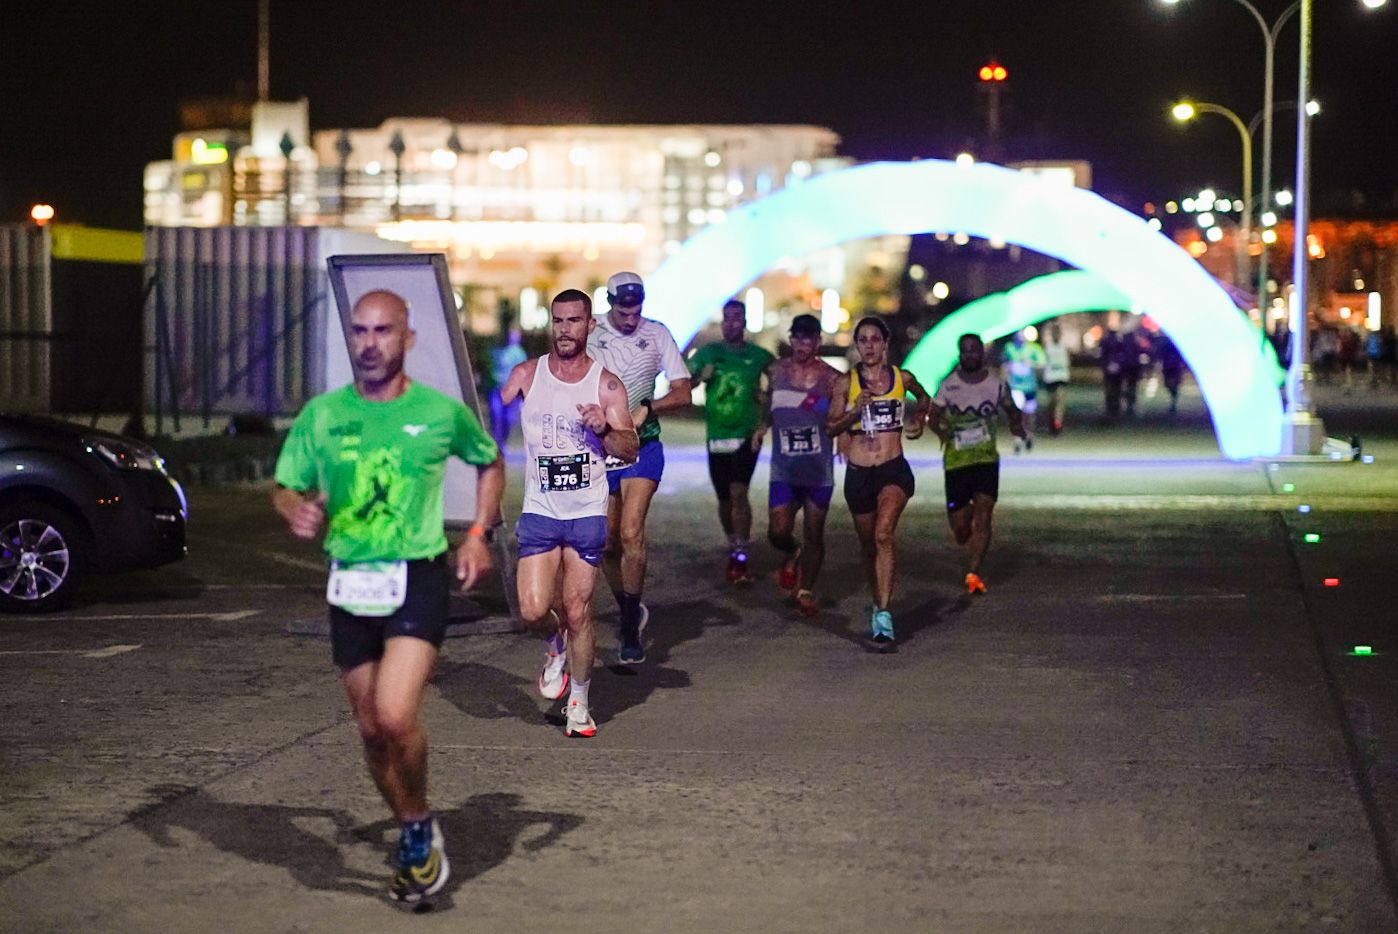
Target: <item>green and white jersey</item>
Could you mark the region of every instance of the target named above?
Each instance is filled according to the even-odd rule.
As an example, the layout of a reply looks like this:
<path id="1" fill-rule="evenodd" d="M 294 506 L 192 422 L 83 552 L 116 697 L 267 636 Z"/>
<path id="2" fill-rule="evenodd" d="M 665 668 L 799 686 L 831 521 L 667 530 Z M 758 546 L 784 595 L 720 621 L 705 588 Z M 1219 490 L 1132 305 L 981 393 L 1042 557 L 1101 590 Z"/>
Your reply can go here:
<path id="1" fill-rule="evenodd" d="M 958 367 L 942 383 L 933 399 L 935 405 L 946 410 L 950 428 L 950 435 L 944 446 L 944 466 L 947 471 L 978 464 L 998 462 L 997 437 L 998 412 L 1009 394 L 1009 386 L 991 372 L 978 382 L 964 380 Z"/>
<path id="2" fill-rule="evenodd" d="M 467 406 L 429 387 L 413 381 L 402 395 L 388 402 L 365 401 L 352 385 L 317 396 L 308 402 L 293 424 L 278 458 L 275 477 L 280 485 L 301 492 L 313 489 L 326 493 L 328 526 L 323 548 L 334 559 L 345 562 L 411 560 L 436 557 L 449 547 L 444 532 L 443 484 L 448 456 L 455 455 L 471 465 L 490 465 L 498 455 L 498 447 Z"/>
<path id="3" fill-rule="evenodd" d="M 723 341 L 699 348 L 689 360 L 689 368 L 694 374 L 705 377 L 705 415 L 707 435 L 712 450 L 715 442 L 749 439 L 756 430 L 760 419 L 758 392 L 764 371 L 776 358 L 767 350 L 745 341 L 738 349 Z"/>

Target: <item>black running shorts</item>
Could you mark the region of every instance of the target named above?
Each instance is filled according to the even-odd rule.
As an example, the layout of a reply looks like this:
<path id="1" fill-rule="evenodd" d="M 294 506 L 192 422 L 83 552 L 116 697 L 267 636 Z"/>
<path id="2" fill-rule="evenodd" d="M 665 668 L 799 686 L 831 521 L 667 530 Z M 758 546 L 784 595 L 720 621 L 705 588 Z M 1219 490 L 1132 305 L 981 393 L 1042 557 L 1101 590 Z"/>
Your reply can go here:
<path id="1" fill-rule="evenodd" d="M 760 451 L 754 450 L 750 442 L 744 442 L 738 450 L 730 453 L 717 453 L 710 451 L 708 455 L 709 473 L 713 487 L 719 499 L 728 499 L 731 494 L 731 483 L 749 484 L 754 473 Z"/>
<path id="2" fill-rule="evenodd" d="M 855 514 L 868 514 L 876 511 L 879 493 L 887 486 L 898 486 L 911 499 L 915 489 L 914 477 L 908 462 L 902 454 L 893 459 L 873 467 L 862 467 L 852 464 L 847 464 L 844 485 L 844 494 L 851 512 Z"/>
<path id="3" fill-rule="evenodd" d="M 449 580 L 446 552 L 435 558 L 408 561 L 405 603 L 388 617 L 361 617 L 335 606 L 329 606 L 329 615 L 333 661 L 342 671 L 382 659 L 386 639 L 397 636 L 407 636 L 423 639 L 439 649 L 445 636 L 449 605 Z"/>
<path id="4" fill-rule="evenodd" d="M 976 494 L 986 495 L 993 501 L 998 499 L 999 461 L 995 462 L 976 464 L 947 471 L 945 475 L 945 487 L 947 506 L 949 513 L 970 506 Z"/>

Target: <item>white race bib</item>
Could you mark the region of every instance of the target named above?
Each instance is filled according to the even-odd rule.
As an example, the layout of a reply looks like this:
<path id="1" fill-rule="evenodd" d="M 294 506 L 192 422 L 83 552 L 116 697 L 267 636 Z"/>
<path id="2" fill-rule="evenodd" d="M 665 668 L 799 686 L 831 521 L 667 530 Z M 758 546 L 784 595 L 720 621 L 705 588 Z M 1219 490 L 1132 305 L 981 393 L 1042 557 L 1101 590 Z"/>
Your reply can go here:
<path id="1" fill-rule="evenodd" d="M 327 602 L 357 616 L 376 617 L 388 616 L 404 605 L 407 582 L 407 561 L 400 560 L 354 563 L 332 562 L 326 593 Z"/>
<path id="2" fill-rule="evenodd" d="M 954 431 L 953 444 L 957 450 L 964 450 L 987 443 L 990 439 L 990 432 L 985 424 L 979 424 Z"/>
<path id="3" fill-rule="evenodd" d="M 540 493 L 558 492 L 569 492 L 587 489 L 590 485 L 591 477 L 591 455 L 587 453 L 565 455 L 543 456 L 537 458 Z"/>
<path id="4" fill-rule="evenodd" d="M 803 456 L 821 453 L 821 444 L 817 434 L 819 430 L 818 426 L 806 426 L 788 427 L 780 429 L 778 433 L 778 447 L 781 454 L 785 456 Z"/>
<path id="5" fill-rule="evenodd" d="M 727 454 L 736 453 L 747 443 L 748 439 L 744 438 L 732 438 L 730 439 L 710 439 L 708 442 L 708 448 L 709 452 L 719 454 Z"/>

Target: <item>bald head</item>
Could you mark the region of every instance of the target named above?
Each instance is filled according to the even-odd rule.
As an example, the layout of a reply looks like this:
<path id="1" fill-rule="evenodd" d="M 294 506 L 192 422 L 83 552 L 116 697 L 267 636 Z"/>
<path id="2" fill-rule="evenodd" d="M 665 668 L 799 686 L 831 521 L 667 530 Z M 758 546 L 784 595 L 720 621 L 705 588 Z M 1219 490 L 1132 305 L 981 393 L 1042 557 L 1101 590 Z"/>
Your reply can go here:
<path id="1" fill-rule="evenodd" d="M 411 329 L 408 305 L 401 296 L 387 290 L 375 290 L 362 295 L 352 309 L 350 317 L 350 348 L 356 371 L 356 378 L 362 384 L 381 385 L 397 378 L 402 374 L 406 352 L 413 346 L 415 335 Z"/>
<path id="2" fill-rule="evenodd" d="M 405 327 L 411 328 L 411 314 L 406 300 L 394 292 L 386 290 L 375 290 L 363 294 L 354 305 L 352 316 L 363 308 L 374 308 L 379 309 L 392 316 L 401 316 Z"/>

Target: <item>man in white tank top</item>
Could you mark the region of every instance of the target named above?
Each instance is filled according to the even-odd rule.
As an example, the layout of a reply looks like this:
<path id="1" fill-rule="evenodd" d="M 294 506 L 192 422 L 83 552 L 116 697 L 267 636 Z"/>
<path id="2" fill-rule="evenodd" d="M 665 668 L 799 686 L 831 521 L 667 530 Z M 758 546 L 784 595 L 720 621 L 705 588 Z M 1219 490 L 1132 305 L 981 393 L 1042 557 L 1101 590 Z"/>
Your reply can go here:
<path id="1" fill-rule="evenodd" d="M 549 629 L 549 651 L 537 684 L 542 695 L 554 701 L 572 685 L 566 707 L 565 736 L 595 736 L 596 726 L 588 711 L 588 692 L 595 651 L 595 631 L 591 602 L 607 539 L 608 488 L 604 461 L 607 456 L 634 462 L 640 445 L 621 380 L 587 355 L 587 338 L 595 326 L 590 296 L 572 288 L 558 294 L 551 303 L 552 350 L 548 355 L 516 365 L 500 393 L 505 405 L 522 396 L 521 422 L 525 452 L 525 483 L 522 513 L 515 528 L 520 549 L 517 577 L 520 614 L 526 627 Z M 562 583 L 562 621 L 554 611 L 560 568 Z"/>

